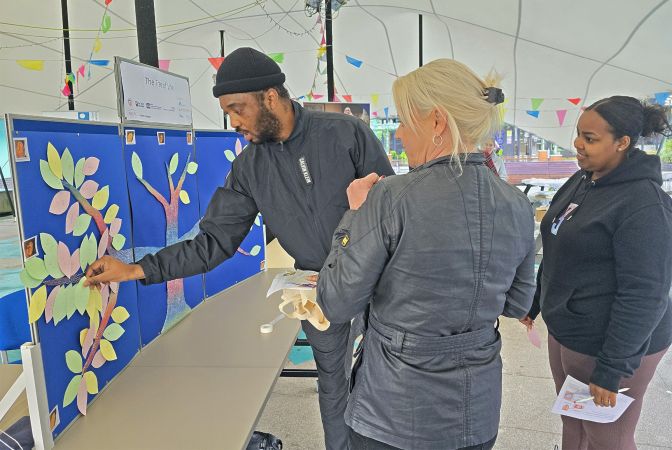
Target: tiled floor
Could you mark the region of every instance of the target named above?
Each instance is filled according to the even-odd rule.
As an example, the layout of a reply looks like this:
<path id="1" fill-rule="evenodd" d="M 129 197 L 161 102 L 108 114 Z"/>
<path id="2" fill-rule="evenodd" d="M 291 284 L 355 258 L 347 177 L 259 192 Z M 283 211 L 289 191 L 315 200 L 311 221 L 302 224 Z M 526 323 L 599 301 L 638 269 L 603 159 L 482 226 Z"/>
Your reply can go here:
<path id="1" fill-rule="evenodd" d="M 555 444 L 561 444 L 561 429 L 559 417 L 549 413 L 555 397 L 553 384 L 547 360 L 547 350 L 534 348 L 527 340 L 524 328 L 515 320 L 503 319 L 500 328 L 503 338 L 502 358 L 504 363 L 503 380 L 503 400 L 499 435 L 495 449 L 502 450 L 553 450 Z M 288 450 L 318 450 L 324 448 L 314 379 L 296 378 L 280 378 L 277 383 L 256 429 L 270 432 L 280 437 Z M 672 351 L 663 360 L 645 398 L 645 405 L 636 436 L 639 450 L 672 449 Z M 545 337 L 546 331 L 542 322 L 539 329 Z"/>

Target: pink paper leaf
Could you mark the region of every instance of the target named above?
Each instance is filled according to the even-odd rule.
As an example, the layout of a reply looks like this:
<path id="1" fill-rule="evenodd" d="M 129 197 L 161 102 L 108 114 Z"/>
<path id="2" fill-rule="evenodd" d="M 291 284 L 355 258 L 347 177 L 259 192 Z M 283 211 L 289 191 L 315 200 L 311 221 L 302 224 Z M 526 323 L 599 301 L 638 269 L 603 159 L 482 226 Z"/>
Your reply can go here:
<path id="1" fill-rule="evenodd" d="M 86 158 L 83 171 L 85 175 L 90 176 L 94 174 L 97 170 L 99 166 L 99 159 L 94 157 L 88 157 L 90 158 Z"/>
<path id="2" fill-rule="evenodd" d="M 66 216 L 66 234 L 69 234 L 73 232 L 76 220 L 79 216 L 79 203 L 76 202 L 71 205 Z"/>
<path id="3" fill-rule="evenodd" d="M 54 196 L 50 205 L 49 212 L 53 214 L 59 215 L 64 213 L 68 208 L 70 200 L 70 191 L 63 191 L 57 192 Z"/>
<path id="4" fill-rule="evenodd" d="M 541 339 L 536 327 L 531 327 L 528 331 L 527 335 L 529 340 L 532 344 L 533 345 L 538 348 L 541 348 Z"/>
<path id="5" fill-rule="evenodd" d="M 71 266 L 71 256 L 68 248 L 65 243 L 59 241 L 58 248 L 58 258 L 59 266 L 61 270 L 65 276 L 70 277 L 71 269 L 70 264 Z"/>
<path id="6" fill-rule="evenodd" d="M 235 148 L 235 153 L 236 155 L 240 155 L 242 152 L 242 144 L 240 140 L 241 139 L 236 139 Z"/>
<path id="7" fill-rule="evenodd" d="M 72 278 L 73 275 L 79 270 L 80 266 L 79 248 L 72 253 L 71 258 L 70 273 L 69 274 L 64 272 L 68 278 Z"/>
<path id="8" fill-rule="evenodd" d="M 101 367 L 105 362 L 106 361 L 102 354 L 99 350 L 94 357 L 91 365 L 96 369 Z"/>
<path id="9" fill-rule="evenodd" d="M 98 190 L 99 184 L 92 180 L 86 180 L 80 188 L 80 192 L 85 199 L 91 199 L 95 195 Z"/>
<path id="10" fill-rule="evenodd" d="M 102 309 L 103 313 L 107 308 L 107 306 L 109 299 L 110 292 L 109 288 L 109 285 L 103 285 L 100 291 L 101 295 L 101 301 Z"/>
<path id="11" fill-rule="evenodd" d="M 117 282 L 110 282 L 109 286 L 112 293 L 118 293 L 119 285 L 121 283 Z"/>
<path id="12" fill-rule="evenodd" d="M 119 231 L 121 226 L 122 220 L 119 218 L 115 218 L 112 222 L 110 228 L 109 235 L 112 236 L 116 236 Z"/>
<path id="13" fill-rule="evenodd" d="M 78 409 L 81 414 L 86 415 L 88 395 L 87 390 L 85 377 L 82 377 L 79 386 L 77 396 L 77 403 Z"/>
<path id="14" fill-rule="evenodd" d="M 103 234 L 100 239 L 98 249 L 98 258 L 101 258 L 105 253 L 107 249 L 109 240 L 109 229 L 105 229 L 104 233 Z"/>
<path id="15" fill-rule="evenodd" d="M 56 298 L 59 290 L 60 290 L 60 286 L 56 286 L 50 293 L 47 299 L 45 310 L 45 319 L 48 324 L 53 318 L 53 310 Z"/>
<path id="16" fill-rule="evenodd" d="M 87 331 L 82 347 L 82 354 L 85 358 L 86 357 L 93 344 L 95 333 L 90 327 Z"/>

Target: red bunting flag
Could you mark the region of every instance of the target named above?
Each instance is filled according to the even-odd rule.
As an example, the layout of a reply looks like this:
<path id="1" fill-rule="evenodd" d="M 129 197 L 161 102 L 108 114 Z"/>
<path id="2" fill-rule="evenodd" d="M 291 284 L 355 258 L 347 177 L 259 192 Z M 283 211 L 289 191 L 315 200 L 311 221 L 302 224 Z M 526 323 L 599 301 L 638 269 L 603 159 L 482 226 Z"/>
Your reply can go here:
<path id="1" fill-rule="evenodd" d="M 71 94 L 71 91 L 68 84 L 66 83 L 61 91 L 62 94 L 67 97 Z"/>
<path id="2" fill-rule="evenodd" d="M 324 95 L 320 94 L 313 94 L 313 99 L 318 100 L 324 97 Z"/>
<path id="3" fill-rule="evenodd" d="M 572 104 L 577 105 L 581 102 L 581 98 L 568 98 L 567 100 L 572 103 Z"/>
<path id="4" fill-rule="evenodd" d="M 113 0 L 105 0 L 105 5 L 108 6 L 112 1 Z"/>
<path id="5" fill-rule="evenodd" d="M 352 96 L 350 95 L 343 94 L 341 95 L 344 100 L 349 103 L 352 103 Z"/>
<path id="6" fill-rule="evenodd" d="M 225 58 L 223 57 L 215 57 L 211 58 L 208 58 L 208 60 L 211 64 L 215 70 L 218 70 Z"/>

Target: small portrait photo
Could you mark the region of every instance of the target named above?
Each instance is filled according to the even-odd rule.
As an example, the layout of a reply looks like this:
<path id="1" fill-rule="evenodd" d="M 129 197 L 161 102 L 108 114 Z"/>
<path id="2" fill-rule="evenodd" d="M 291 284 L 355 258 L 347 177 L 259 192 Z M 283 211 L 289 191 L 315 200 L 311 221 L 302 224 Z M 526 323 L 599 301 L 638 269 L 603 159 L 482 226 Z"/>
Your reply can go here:
<path id="1" fill-rule="evenodd" d="M 49 422 L 50 428 L 52 432 L 60 423 L 60 418 L 59 409 L 57 405 L 50 413 L 49 416 Z"/>
<path id="2" fill-rule="evenodd" d="M 23 242 L 23 247 L 25 258 L 26 260 L 38 255 L 37 242 L 37 237 L 35 236 L 28 239 Z"/>
<path id="3" fill-rule="evenodd" d="M 19 162 L 24 161 L 30 161 L 28 146 L 27 138 L 14 138 L 13 141 L 14 145 L 14 149 L 15 161 Z"/>
<path id="4" fill-rule="evenodd" d="M 192 132 L 190 131 L 186 133 L 187 144 L 190 145 L 192 145 L 193 139 Z"/>
<path id="5" fill-rule="evenodd" d="M 157 131 L 157 137 L 158 145 L 165 145 L 165 132 L 163 132 L 159 131 L 158 133 Z"/>
<path id="6" fill-rule="evenodd" d="M 125 130 L 125 141 L 126 145 L 135 145 L 136 143 L 136 139 L 135 130 Z"/>

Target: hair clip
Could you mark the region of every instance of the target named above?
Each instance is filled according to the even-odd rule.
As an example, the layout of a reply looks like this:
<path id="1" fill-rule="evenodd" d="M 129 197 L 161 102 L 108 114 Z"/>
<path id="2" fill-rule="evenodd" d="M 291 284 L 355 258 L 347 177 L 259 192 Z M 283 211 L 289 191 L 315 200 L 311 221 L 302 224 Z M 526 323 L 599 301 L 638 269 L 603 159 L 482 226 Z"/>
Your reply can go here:
<path id="1" fill-rule="evenodd" d="M 495 104 L 495 105 L 503 103 L 505 99 L 505 96 L 503 92 L 500 88 L 493 87 L 489 87 L 484 90 L 484 94 L 487 98 L 485 99 L 490 103 Z"/>

